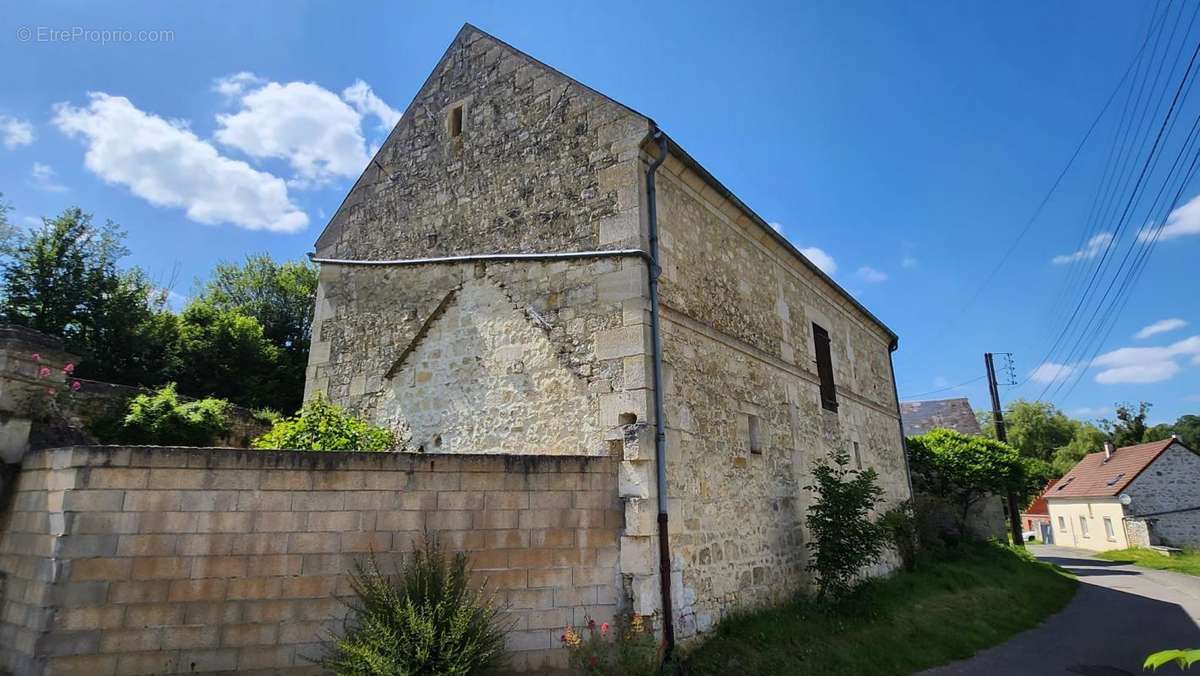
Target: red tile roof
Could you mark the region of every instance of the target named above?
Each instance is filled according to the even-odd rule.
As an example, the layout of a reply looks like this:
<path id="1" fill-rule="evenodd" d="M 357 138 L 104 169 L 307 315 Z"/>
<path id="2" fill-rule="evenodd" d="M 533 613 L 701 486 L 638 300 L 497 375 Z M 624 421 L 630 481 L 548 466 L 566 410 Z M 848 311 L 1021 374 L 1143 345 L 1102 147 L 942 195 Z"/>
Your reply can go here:
<path id="1" fill-rule="evenodd" d="M 1046 485 L 1043 490 L 1022 513 L 1030 515 L 1042 515 L 1049 516 L 1048 508 L 1046 498 L 1058 480 L 1050 480 Z"/>
<path id="2" fill-rule="evenodd" d="M 1046 498 L 1103 497 L 1116 496 L 1164 451 L 1176 441 L 1173 437 L 1160 441 L 1119 448 L 1106 460 L 1104 452 L 1091 453 L 1086 456 L 1071 470 L 1060 479 L 1054 489 L 1048 492 Z"/>

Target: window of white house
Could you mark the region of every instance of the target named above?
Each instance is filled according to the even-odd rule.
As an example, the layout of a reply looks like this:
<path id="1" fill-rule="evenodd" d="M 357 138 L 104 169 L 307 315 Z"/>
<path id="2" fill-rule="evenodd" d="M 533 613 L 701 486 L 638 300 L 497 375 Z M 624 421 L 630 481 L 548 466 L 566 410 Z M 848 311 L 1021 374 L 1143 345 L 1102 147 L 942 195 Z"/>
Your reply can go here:
<path id="1" fill-rule="evenodd" d="M 1064 532 L 1068 529 L 1066 524 L 1065 517 L 1059 515 L 1058 519 L 1059 529 Z"/>
<path id="2" fill-rule="evenodd" d="M 1090 538 L 1087 521 L 1086 517 L 1081 515 L 1079 518 L 1081 535 L 1085 538 Z"/>
<path id="3" fill-rule="evenodd" d="M 1103 522 L 1105 530 L 1106 538 L 1111 541 L 1115 541 L 1115 532 L 1114 527 L 1112 521 L 1110 517 L 1104 517 Z"/>

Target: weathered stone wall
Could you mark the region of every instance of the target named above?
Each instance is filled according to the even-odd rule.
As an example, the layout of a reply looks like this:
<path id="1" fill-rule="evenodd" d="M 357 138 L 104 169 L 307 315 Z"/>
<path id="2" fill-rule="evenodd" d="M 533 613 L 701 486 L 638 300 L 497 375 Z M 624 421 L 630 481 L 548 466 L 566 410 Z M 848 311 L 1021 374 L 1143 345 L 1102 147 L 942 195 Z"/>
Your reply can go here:
<path id="1" fill-rule="evenodd" d="M 615 460 L 594 458 L 239 451 L 222 449 L 81 447 L 30 453 L 0 531 L 0 572 L 4 580 L 0 609 L 0 668 L 22 673 L 101 674 L 220 672 L 317 672 L 306 659 L 320 654 L 324 634 L 342 618 L 352 563 L 372 550 L 381 555 L 408 551 L 425 529 L 438 534 L 450 549 L 470 552 L 478 579 L 486 578 L 515 624 L 509 639 L 516 669 L 564 666 L 566 657 L 557 640 L 565 624 L 610 620 L 619 605 L 618 538 L 622 523 Z"/>
<path id="2" fill-rule="evenodd" d="M 659 172 L 658 191 L 663 263 L 662 293 L 671 531 L 680 636 L 706 631 L 732 609 L 776 600 L 807 585 L 804 515 L 812 499 L 809 486 L 813 465 L 837 448 L 848 453 L 854 466 L 876 469 L 886 492 L 886 508 L 910 497 L 889 360 L 890 336 L 843 295 L 809 269 L 687 167 L 670 157 Z M 811 327 L 814 321 L 829 331 L 839 406 L 837 413 L 824 410 L 820 402 Z"/>
<path id="3" fill-rule="evenodd" d="M 573 251 L 636 245 L 639 231 L 636 171 L 639 145 L 649 131 L 648 120 L 470 26 L 464 26 L 316 244 L 319 255 L 349 258 L 410 258 L 496 252 Z M 462 134 L 452 137 L 450 119 L 452 109 L 462 106 Z"/>
<path id="4" fill-rule="evenodd" d="M 1181 547 L 1200 547 L 1200 456 L 1178 443 L 1170 446 L 1124 490 L 1133 499 L 1125 511 L 1132 517 L 1147 515 L 1149 526 L 1149 538 L 1153 543 Z"/>

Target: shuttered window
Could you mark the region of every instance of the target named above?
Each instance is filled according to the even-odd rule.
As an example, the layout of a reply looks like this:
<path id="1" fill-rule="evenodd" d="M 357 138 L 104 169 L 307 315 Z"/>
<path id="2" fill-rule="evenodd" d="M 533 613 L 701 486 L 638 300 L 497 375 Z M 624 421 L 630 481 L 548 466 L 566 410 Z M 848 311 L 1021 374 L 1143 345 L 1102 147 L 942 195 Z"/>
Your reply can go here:
<path id="1" fill-rule="evenodd" d="M 820 385 L 820 394 L 822 407 L 827 410 L 836 412 L 838 408 L 831 355 L 829 334 L 824 328 L 814 323 L 812 326 L 814 339 L 816 362 Z"/>

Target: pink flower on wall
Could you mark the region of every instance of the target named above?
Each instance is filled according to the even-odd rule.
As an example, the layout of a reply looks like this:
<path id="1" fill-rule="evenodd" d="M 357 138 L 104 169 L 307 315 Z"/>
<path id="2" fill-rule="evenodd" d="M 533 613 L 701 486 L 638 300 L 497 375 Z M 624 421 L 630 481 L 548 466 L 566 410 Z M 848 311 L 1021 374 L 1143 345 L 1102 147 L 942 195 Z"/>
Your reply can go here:
<path id="1" fill-rule="evenodd" d="M 55 388 L 51 387 L 46 389 L 49 396 L 54 396 L 57 394 L 57 390 Z"/>
<path id="2" fill-rule="evenodd" d="M 81 384 L 80 381 L 76 380 L 72 382 L 70 387 L 72 391 L 77 391 L 81 388 Z"/>
<path id="3" fill-rule="evenodd" d="M 49 367 L 44 366 L 39 369 L 39 377 L 43 378 L 49 376 L 50 372 Z"/>
<path id="4" fill-rule="evenodd" d="M 63 367 L 63 372 L 67 374 L 72 374 L 75 368 L 74 364 L 68 361 Z"/>
<path id="5" fill-rule="evenodd" d="M 33 353 L 32 352 L 31 357 L 33 361 L 37 362 L 41 360 L 41 356 L 40 353 Z"/>

